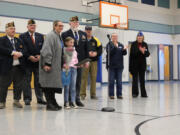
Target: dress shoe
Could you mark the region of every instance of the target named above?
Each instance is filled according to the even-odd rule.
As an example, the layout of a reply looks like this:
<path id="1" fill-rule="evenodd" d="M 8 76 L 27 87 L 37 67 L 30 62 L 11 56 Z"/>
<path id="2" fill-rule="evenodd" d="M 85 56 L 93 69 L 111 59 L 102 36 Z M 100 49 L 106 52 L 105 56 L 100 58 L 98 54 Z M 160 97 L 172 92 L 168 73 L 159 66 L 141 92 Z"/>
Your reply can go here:
<path id="1" fill-rule="evenodd" d="M 76 105 L 80 107 L 84 107 L 84 105 L 81 101 L 77 101 L 79 102 L 76 102 Z M 71 106 L 71 105 L 70 104 L 70 106 Z"/>
<path id="2" fill-rule="evenodd" d="M 5 107 L 5 103 L 0 103 L 0 109 L 4 109 Z"/>
<path id="3" fill-rule="evenodd" d="M 86 96 L 84 95 L 82 95 L 81 98 L 81 100 L 85 100 Z"/>
<path id="4" fill-rule="evenodd" d="M 96 96 L 91 96 L 91 99 L 96 100 L 99 98 Z"/>
<path id="5" fill-rule="evenodd" d="M 148 96 L 147 95 L 143 95 L 140 97 L 144 98 L 148 98 Z"/>
<path id="6" fill-rule="evenodd" d="M 31 105 L 30 101 L 28 100 L 23 101 L 25 102 L 25 105 Z"/>
<path id="7" fill-rule="evenodd" d="M 54 100 L 53 105 L 57 108 L 59 109 L 57 110 L 61 110 L 62 108 L 62 106 L 61 106 L 55 101 Z"/>
<path id="8" fill-rule="evenodd" d="M 137 98 L 139 96 L 137 95 L 132 95 L 133 98 Z"/>
<path id="9" fill-rule="evenodd" d="M 123 99 L 123 96 L 117 96 L 118 99 Z"/>
<path id="10" fill-rule="evenodd" d="M 110 99 L 115 99 L 114 96 L 110 96 Z"/>
<path id="11" fill-rule="evenodd" d="M 19 108 L 23 108 L 22 104 L 17 100 L 14 100 L 13 106 Z"/>
<path id="12" fill-rule="evenodd" d="M 58 111 L 59 110 L 55 105 L 51 104 L 47 104 L 46 110 L 47 109 L 49 111 Z"/>
<path id="13" fill-rule="evenodd" d="M 36 102 L 39 104 L 46 105 L 47 103 L 43 100 L 41 100 Z"/>

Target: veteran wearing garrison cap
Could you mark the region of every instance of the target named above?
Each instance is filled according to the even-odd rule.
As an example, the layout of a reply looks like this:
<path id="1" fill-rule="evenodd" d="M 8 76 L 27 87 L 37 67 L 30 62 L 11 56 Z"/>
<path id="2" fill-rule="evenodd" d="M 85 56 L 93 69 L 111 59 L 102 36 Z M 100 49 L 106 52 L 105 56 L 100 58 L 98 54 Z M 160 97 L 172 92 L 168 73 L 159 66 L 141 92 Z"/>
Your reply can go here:
<path id="1" fill-rule="evenodd" d="M 6 100 L 8 89 L 8 88 L 11 84 L 13 81 L 14 91 L 13 89 L 14 97 L 14 101 L 13 105 L 18 108 L 22 108 L 23 107 L 20 103 L 19 101 L 21 97 L 21 93 L 24 86 L 23 84 L 24 74 L 24 56 L 26 55 L 23 43 L 22 44 L 21 40 L 15 37 L 15 27 L 14 22 L 9 22 L 11 23 L 7 23 L 5 27 L 6 32 L 6 36 L 0 38 L 0 63 L 1 67 L 0 74 L 0 109 L 4 109 L 6 104 Z"/>
<path id="2" fill-rule="evenodd" d="M 25 46 L 27 51 L 26 61 L 26 66 L 25 83 L 25 88 L 23 91 L 25 105 L 30 105 L 32 99 L 31 84 L 32 72 L 34 75 L 34 83 L 35 93 L 38 105 L 39 104 L 46 104 L 46 103 L 43 98 L 43 94 L 39 84 L 39 65 L 40 55 L 40 51 L 42 48 L 44 40 L 44 36 L 36 31 L 36 24 L 35 20 L 31 19 L 27 21 L 27 32 L 24 33 L 20 35 L 20 39 L 22 40 Z"/>
<path id="3" fill-rule="evenodd" d="M 69 21 L 70 27 L 71 28 L 63 33 L 62 34 L 62 40 L 63 38 L 64 42 L 67 37 L 72 37 L 74 39 L 75 43 L 74 45 L 76 50 L 78 54 L 78 61 L 81 61 L 88 57 L 87 40 L 87 38 L 86 33 L 78 29 L 79 25 L 79 20 L 77 16 L 73 16 L 75 17 L 71 17 Z M 76 89 L 76 104 L 81 107 L 83 107 L 84 106 L 82 102 L 80 100 L 80 92 L 81 82 L 81 78 L 82 68 L 78 68 L 77 70 L 77 74 Z M 88 67 L 88 63 L 86 63 L 85 66 Z"/>
<path id="4" fill-rule="evenodd" d="M 130 51 L 129 64 L 129 71 L 132 75 L 133 79 L 132 86 L 132 95 L 134 98 L 138 97 L 139 93 L 138 86 L 138 80 L 140 80 L 141 97 L 146 98 L 148 97 L 146 92 L 145 85 L 145 80 L 146 62 L 146 58 L 149 57 L 150 53 L 148 49 L 148 46 L 146 42 L 144 42 L 144 34 L 140 31 L 137 35 L 136 39 L 137 40 L 132 43 Z"/>

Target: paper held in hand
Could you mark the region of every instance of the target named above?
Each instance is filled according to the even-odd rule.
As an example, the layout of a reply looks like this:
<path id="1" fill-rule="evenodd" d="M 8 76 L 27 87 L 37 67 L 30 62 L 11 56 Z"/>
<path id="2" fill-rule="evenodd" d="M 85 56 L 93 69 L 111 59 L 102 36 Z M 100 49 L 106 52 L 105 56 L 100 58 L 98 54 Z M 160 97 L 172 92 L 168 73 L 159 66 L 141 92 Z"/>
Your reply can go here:
<path id="1" fill-rule="evenodd" d="M 86 62 L 90 62 L 92 60 L 88 58 L 85 59 L 74 65 L 76 66 L 80 66 L 86 63 Z"/>

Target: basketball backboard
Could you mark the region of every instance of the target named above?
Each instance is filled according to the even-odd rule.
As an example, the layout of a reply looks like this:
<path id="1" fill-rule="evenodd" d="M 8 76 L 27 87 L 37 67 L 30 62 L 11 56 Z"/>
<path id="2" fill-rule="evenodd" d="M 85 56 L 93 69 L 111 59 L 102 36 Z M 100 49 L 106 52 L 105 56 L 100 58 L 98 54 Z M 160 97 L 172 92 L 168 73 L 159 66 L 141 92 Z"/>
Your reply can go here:
<path id="1" fill-rule="evenodd" d="M 124 29 L 128 29 L 128 6 L 118 4 L 102 1 L 100 1 L 100 26 L 104 27 L 119 28 Z"/>

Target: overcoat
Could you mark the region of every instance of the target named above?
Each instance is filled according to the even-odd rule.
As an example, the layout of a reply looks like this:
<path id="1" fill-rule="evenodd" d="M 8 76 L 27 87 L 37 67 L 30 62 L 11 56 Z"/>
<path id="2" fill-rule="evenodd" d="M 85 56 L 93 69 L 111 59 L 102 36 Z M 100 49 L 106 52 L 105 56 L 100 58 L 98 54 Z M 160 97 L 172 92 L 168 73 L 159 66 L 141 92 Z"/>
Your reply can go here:
<path id="1" fill-rule="evenodd" d="M 63 43 L 61 42 L 59 34 L 58 34 L 54 31 L 50 31 L 52 32 L 48 33 L 45 39 L 41 52 L 41 56 L 39 64 L 39 80 L 41 87 L 48 88 L 62 88 L 61 73 L 62 51 Z M 45 70 L 44 72 L 43 66 L 45 66 L 46 65 L 51 66 L 51 70 L 47 72 Z"/>

